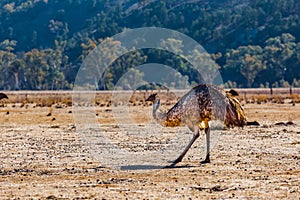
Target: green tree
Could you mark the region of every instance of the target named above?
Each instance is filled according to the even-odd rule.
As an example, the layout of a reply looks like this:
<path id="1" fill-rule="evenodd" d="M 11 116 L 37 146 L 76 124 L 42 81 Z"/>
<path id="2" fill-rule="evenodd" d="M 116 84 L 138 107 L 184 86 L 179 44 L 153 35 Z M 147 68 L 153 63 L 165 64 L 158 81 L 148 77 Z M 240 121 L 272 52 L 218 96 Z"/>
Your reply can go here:
<path id="1" fill-rule="evenodd" d="M 141 74 L 137 70 L 133 69 L 135 67 L 143 64 L 146 62 L 147 56 L 143 55 L 141 51 L 133 49 L 128 53 L 124 54 L 116 59 L 114 63 L 109 67 L 108 72 L 112 78 L 109 82 L 108 83 L 110 82 L 110 86 L 115 85 L 119 80 L 125 73 L 130 72 L 130 75 L 135 74 L 133 78 L 135 79 L 140 77 Z M 109 89 L 113 89 L 114 88 L 110 87 Z M 128 82 L 131 83 L 133 82 Z"/>
<path id="2" fill-rule="evenodd" d="M 17 41 L 15 40 L 9 40 L 7 39 L 3 41 L 0 43 L 0 49 L 4 50 L 5 51 L 11 52 L 14 51 L 17 44 Z"/>
<path id="3" fill-rule="evenodd" d="M 9 85 L 11 74 L 9 68 L 14 61 L 15 61 L 16 57 L 17 56 L 13 53 L 8 51 L 4 51 L 0 50 L 0 68 L 1 74 L 0 72 L 1 82 L 1 87 L 6 89 L 10 88 L 10 83 Z"/>
<path id="4" fill-rule="evenodd" d="M 23 58 L 25 63 L 25 68 L 24 75 L 26 80 L 26 84 L 28 89 L 38 89 L 38 90 L 42 89 L 42 83 L 44 79 L 44 73 L 45 73 L 43 69 L 46 64 L 46 62 L 44 59 L 44 52 L 38 50 L 38 49 L 34 49 L 30 51 L 25 53 Z"/>
<path id="5" fill-rule="evenodd" d="M 172 52 L 177 55 L 180 55 L 184 52 L 182 51 L 183 45 L 181 40 L 178 40 L 173 38 L 169 38 L 165 40 L 162 40 L 161 43 L 161 47 L 162 47 L 166 50 Z"/>
<path id="6" fill-rule="evenodd" d="M 216 60 L 221 57 L 221 54 L 212 54 L 212 55 L 206 52 L 202 52 L 195 48 L 191 54 L 190 59 L 193 63 L 195 69 L 197 69 L 197 72 L 201 72 L 196 74 L 199 76 L 197 77 L 198 81 L 198 85 L 200 83 L 203 83 L 203 81 L 208 84 L 213 84 L 215 79 L 217 78 L 220 67 L 215 61 Z"/>
<path id="7" fill-rule="evenodd" d="M 20 87 L 20 81 L 21 83 L 20 77 L 21 79 L 20 75 L 25 72 L 23 72 L 23 71 L 25 67 L 24 62 L 22 59 L 17 59 L 11 63 L 8 67 L 8 71 L 13 75 L 15 84 L 14 86 L 14 90 L 18 90 L 22 88 L 24 87 Z"/>
<path id="8" fill-rule="evenodd" d="M 266 60 L 267 64 L 267 73 L 273 77 L 269 82 L 273 83 L 277 80 L 281 80 L 286 81 L 287 77 L 287 71 L 290 71 L 288 62 L 292 57 L 296 48 L 295 37 L 290 34 L 286 33 L 279 36 L 269 39 L 266 41 L 266 45 L 264 49 L 264 59 Z"/>
<path id="9" fill-rule="evenodd" d="M 52 49 L 48 49 L 44 50 L 33 49 L 33 50 L 28 52 L 24 54 L 23 59 L 25 64 L 24 75 L 26 80 L 27 88 L 30 89 L 46 90 L 51 89 L 57 89 L 58 86 L 62 87 L 64 83 L 64 78 L 63 74 L 60 69 L 60 65 L 61 61 L 56 51 Z"/>
<path id="10" fill-rule="evenodd" d="M 135 87 L 139 85 L 136 85 L 143 82 L 143 79 L 144 73 L 139 71 L 139 70 L 134 68 L 130 68 L 119 80 L 117 84 L 119 88 L 116 89 L 131 90 L 137 89 Z"/>
<path id="11" fill-rule="evenodd" d="M 252 87 L 252 85 L 258 73 L 267 68 L 262 58 L 263 49 L 259 46 L 254 46 L 248 45 L 250 46 L 242 46 L 236 49 L 230 50 L 226 55 L 226 63 L 225 68 L 236 68 L 240 73 L 242 75 L 246 78 L 247 82 L 247 87 Z"/>
<path id="12" fill-rule="evenodd" d="M 58 89 L 63 88 L 66 84 L 64 75 L 61 69 L 62 63 L 62 56 L 60 51 L 51 49 L 47 49 L 45 50 L 44 51 L 44 58 L 43 58 L 46 62 L 43 69 L 45 73 L 44 76 L 44 80 L 46 80 L 44 83 L 44 88 L 53 90 L 54 89 Z"/>

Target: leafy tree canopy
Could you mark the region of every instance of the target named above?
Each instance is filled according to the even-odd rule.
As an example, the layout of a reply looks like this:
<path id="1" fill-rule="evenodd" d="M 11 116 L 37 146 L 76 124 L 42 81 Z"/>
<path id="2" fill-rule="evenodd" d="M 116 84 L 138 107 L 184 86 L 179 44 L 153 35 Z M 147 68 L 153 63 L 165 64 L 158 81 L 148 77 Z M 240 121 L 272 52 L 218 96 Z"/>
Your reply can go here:
<path id="1" fill-rule="evenodd" d="M 300 15 L 300 0 L 244 0 L 240 1 L 226 0 L 175 0 L 158 1 L 152 0 L 67 0 L 63 1 L 53 0 L 1 0 L 0 5 L 0 17 L 1 21 L 0 32 L 0 89 L 71 89 L 78 70 L 82 62 L 93 49 L 104 40 L 126 29 L 155 26 L 176 30 L 185 34 L 196 40 L 208 51 L 207 55 L 197 52 L 192 52 L 195 62 L 200 62 L 212 70 L 220 70 L 222 76 L 226 86 L 247 87 L 264 87 L 289 85 L 300 86 Z M 140 79 L 144 74 L 132 69 L 136 66 L 145 63 L 157 62 L 171 66 L 186 77 L 190 83 L 198 84 L 202 78 L 194 72 L 185 58 L 180 56 L 183 43 L 171 37 L 166 41 L 161 41 L 166 49 L 171 49 L 179 55 L 152 49 L 132 51 L 118 59 L 109 67 L 104 77 L 95 78 L 95 84 L 98 89 L 112 89 L 122 75 L 128 71 L 133 79 Z M 208 55 L 212 58 L 212 63 L 203 62 Z M 109 41 L 112 50 L 118 41 Z M 213 80 L 214 76 L 210 76 L 206 79 Z M 129 88 L 129 80 L 125 85 Z"/>

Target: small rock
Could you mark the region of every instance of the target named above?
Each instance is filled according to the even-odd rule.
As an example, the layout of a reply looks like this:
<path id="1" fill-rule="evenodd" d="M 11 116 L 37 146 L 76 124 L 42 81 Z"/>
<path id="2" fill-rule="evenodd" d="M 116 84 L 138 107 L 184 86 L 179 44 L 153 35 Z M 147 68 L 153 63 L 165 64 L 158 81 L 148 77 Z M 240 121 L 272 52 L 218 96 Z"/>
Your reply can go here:
<path id="1" fill-rule="evenodd" d="M 249 121 L 251 122 L 247 122 L 247 126 L 252 126 L 250 125 L 255 126 L 260 126 L 259 122 L 255 121 Z"/>
<path id="2" fill-rule="evenodd" d="M 277 126 L 286 126 L 295 125 L 295 123 L 291 121 L 287 121 L 289 122 L 284 123 L 286 122 L 280 122 L 274 124 Z"/>
<path id="3" fill-rule="evenodd" d="M 277 126 L 283 126 L 287 125 L 283 122 L 278 122 L 274 124 Z"/>
<path id="4" fill-rule="evenodd" d="M 295 125 L 296 124 L 291 121 L 290 121 L 286 123 L 287 126 L 291 125 Z"/>

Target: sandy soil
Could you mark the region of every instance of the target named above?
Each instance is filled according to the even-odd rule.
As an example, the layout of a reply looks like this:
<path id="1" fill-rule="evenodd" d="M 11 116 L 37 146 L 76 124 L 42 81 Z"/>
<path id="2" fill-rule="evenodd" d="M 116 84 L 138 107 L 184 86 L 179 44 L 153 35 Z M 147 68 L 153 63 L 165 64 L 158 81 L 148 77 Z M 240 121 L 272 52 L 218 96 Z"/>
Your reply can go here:
<path id="1" fill-rule="evenodd" d="M 1 132 L 0 159 L 0 199 L 7 199 L 17 198 L 24 199 L 30 198 L 47 199 L 273 199 L 277 198 L 300 199 L 300 104 L 269 104 L 246 104 L 245 108 L 249 121 L 257 120 L 261 125 L 221 131 L 211 152 L 211 163 L 203 165 L 199 164 L 203 156 L 200 149 L 203 145 L 203 137 L 193 146 L 184 159 L 177 167 L 169 169 L 154 168 L 150 169 L 136 168 L 123 168 L 123 170 L 112 168 L 91 154 L 89 145 L 82 139 L 82 135 L 76 130 L 71 107 L 36 107 L 33 103 L 22 107 L 18 104 L 10 104 L 0 109 Z M 185 128 L 173 129 L 158 129 L 162 132 L 156 137 L 144 138 L 140 140 L 134 135 L 130 137 L 123 131 L 139 133 L 138 129 L 151 133 L 157 126 L 151 118 L 151 106 L 140 106 L 128 107 L 126 113 L 122 107 L 96 107 L 95 116 L 101 128 L 121 146 L 133 151 L 155 152 L 172 138 L 172 133 L 183 132 L 182 137 L 190 136 Z M 128 118 L 128 113 L 133 124 L 125 128 L 120 125 L 120 121 L 114 119 L 117 112 L 120 117 Z M 275 123 L 293 121 L 290 125 L 285 124 L 275 125 Z M 129 167 L 137 163 L 127 163 Z"/>

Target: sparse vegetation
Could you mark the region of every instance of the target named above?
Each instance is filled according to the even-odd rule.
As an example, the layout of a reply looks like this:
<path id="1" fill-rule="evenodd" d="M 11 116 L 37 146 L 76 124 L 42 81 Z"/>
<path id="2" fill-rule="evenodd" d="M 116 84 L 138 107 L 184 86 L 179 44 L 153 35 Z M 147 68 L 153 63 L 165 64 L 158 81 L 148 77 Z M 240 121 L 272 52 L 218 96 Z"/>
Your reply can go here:
<path id="1" fill-rule="evenodd" d="M 145 102 L 146 96 L 152 93 L 159 93 L 161 100 L 161 105 L 166 106 L 174 105 L 177 101 L 177 99 L 183 95 L 187 90 L 178 90 L 174 91 L 164 90 L 151 90 L 147 91 L 143 90 L 139 90 L 131 93 L 133 94 L 128 95 L 129 93 L 125 95 L 121 94 L 114 94 L 108 91 L 106 92 L 95 92 L 94 106 L 103 107 L 114 107 L 127 105 L 132 106 L 149 106 L 149 102 Z M 10 99 L 1 100 L 1 107 L 3 107 L 8 103 L 22 107 L 26 107 L 26 105 L 32 105 L 35 107 L 51 107 L 53 106 L 57 108 L 68 107 L 72 107 L 72 94 L 66 90 L 65 92 L 61 91 L 59 93 L 50 91 L 46 92 L 34 92 L 26 93 L 19 91 L 21 92 L 14 92 L 8 93 Z M 289 89 L 280 89 L 286 92 L 280 94 L 275 90 L 275 94 L 271 94 L 269 89 L 262 90 L 262 89 L 257 90 L 237 89 L 239 92 L 239 96 L 237 97 L 243 104 L 246 103 L 264 104 L 269 103 L 285 104 L 289 103 L 293 104 L 300 103 L 300 91 L 295 89 L 295 94 L 289 94 Z M 84 99 L 81 99 L 83 105 L 86 103 Z"/>

